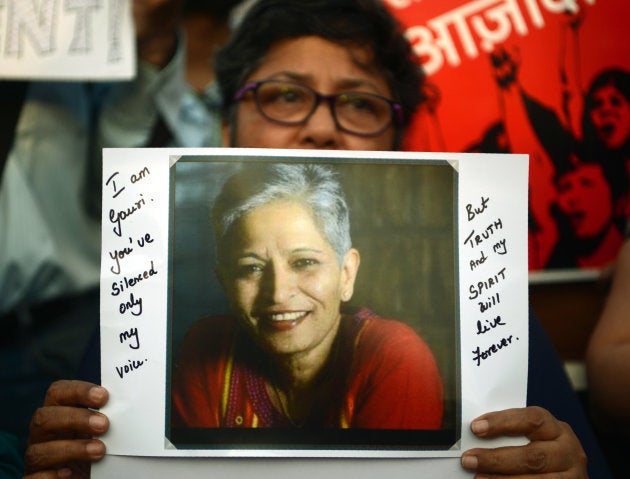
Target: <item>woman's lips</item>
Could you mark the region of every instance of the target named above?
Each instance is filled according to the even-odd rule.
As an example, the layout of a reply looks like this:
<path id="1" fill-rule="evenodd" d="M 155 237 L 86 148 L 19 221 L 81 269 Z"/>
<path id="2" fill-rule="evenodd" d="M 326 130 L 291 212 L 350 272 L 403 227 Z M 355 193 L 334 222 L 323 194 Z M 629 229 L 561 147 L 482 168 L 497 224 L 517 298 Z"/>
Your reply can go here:
<path id="1" fill-rule="evenodd" d="M 616 126 L 614 123 L 610 122 L 606 122 L 599 126 L 598 130 L 599 134 L 602 138 L 603 139 L 607 139 L 614 135 L 616 132 Z"/>
<path id="2" fill-rule="evenodd" d="M 597 232 L 592 229 L 596 227 L 592 219 L 589 219 L 588 214 L 584 211 L 579 211 L 571 214 L 569 217 L 573 231 L 576 236 L 580 238 L 585 238 L 597 234 Z"/>
<path id="3" fill-rule="evenodd" d="M 276 331 L 285 331 L 293 329 L 303 321 L 308 315 L 310 311 L 294 311 L 290 312 L 283 312 L 263 314 L 259 315 L 259 319 L 264 328 Z"/>

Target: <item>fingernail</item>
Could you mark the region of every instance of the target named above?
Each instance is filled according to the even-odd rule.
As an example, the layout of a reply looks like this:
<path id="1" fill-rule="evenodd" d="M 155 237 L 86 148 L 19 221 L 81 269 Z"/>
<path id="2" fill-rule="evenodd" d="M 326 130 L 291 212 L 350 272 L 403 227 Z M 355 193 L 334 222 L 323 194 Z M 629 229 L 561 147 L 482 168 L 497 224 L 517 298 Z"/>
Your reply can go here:
<path id="1" fill-rule="evenodd" d="M 106 391 L 103 387 L 97 386 L 91 388 L 89 392 L 90 398 L 96 401 L 100 401 L 104 399 L 106 395 Z"/>
<path id="2" fill-rule="evenodd" d="M 468 470 L 476 470 L 478 466 L 478 460 L 476 456 L 470 455 L 466 455 L 462 456 L 461 461 L 463 467 Z"/>
<path id="3" fill-rule="evenodd" d="M 87 444 L 86 449 L 89 455 L 93 458 L 99 458 L 103 456 L 105 452 L 103 443 L 98 442 L 91 442 Z"/>
<path id="4" fill-rule="evenodd" d="M 89 419 L 89 423 L 90 427 L 96 430 L 100 431 L 104 430 L 107 424 L 106 418 L 98 414 L 92 414 Z"/>
<path id="5" fill-rule="evenodd" d="M 72 476 L 72 470 L 68 468 L 62 468 L 64 469 L 59 469 L 57 472 L 57 476 L 61 478 L 67 478 Z"/>
<path id="6" fill-rule="evenodd" d="M 489 428 L 489 424 L 487 420 L 476 420 L 478 421 L 474 421 L 471 425 L 471 429 L 476 435 L 483 434 L 487 432 Z"/>

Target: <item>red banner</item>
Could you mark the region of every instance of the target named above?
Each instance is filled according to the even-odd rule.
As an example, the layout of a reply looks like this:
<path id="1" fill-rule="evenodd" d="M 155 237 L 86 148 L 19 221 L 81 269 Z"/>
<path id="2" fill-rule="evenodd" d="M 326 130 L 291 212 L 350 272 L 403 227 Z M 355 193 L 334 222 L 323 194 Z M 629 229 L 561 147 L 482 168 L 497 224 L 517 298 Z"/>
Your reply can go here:
<path id="1" fill-rule="evenodd" d="M 529 153 L 530 157 L 530 230 L 529 262 L 531 271 L 566 269 L 577 272 L 605 267 L 613 261 L 624 237 L 629 208 L 630 158 L 630 53 L 627 30 L 630 17 L 630 1 L 620 0 L 384 0 L 403 24 L 428 76 L 426 92 L 428 100 L 414 120 L 406 142 L 406 149 L 422 151 L 456 151 Z"/>

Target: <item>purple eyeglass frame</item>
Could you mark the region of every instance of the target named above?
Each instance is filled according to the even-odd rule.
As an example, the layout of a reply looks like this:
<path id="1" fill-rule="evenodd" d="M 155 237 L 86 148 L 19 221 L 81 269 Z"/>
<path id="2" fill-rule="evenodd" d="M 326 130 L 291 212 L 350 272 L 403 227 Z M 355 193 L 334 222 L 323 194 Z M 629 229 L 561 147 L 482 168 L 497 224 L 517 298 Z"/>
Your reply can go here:
<path id="1" fill-rule="evenodd" d="M 331 108 L 331 111 L 335 112 L 332 106 L 334 101 L 338 96 L 348 92 L 345 92 L 329 95 L 322 94 L 312 88 L 299 83 L 287 81 L 282 83 L 294 84 L 312 91 L 316 97 L 314 112 L 318 105 L 323 101 L 327 102 Z M 260 81 L 255 81 L 247 82 L 237 90 L 232 98 L 233 102 L 237 102 L 241 100 L 248 91 L 256 91 L 260 85 L 271 82 L 279 82 L 276 80 L 264 80 Z M 381 96 L 369 93 L 369 95 L 382 98 L 390 105 L 392 112 L 392 122 L 399 127 L 403 122 L 403 111 L 400 103 Z M 350 133 L 362 136 L 371 136 L 379 134 L 386 129 L 389 124 L 385 125 L 381 130 L 369 134 L 356 132 L 348 130 L 339 124 L 335 114 L 333 113 L 333 118 L 339 128 Z M 267 117 L 260 109 L 261 114 L 272 121 L 276 121 L 282 124 L 290 124 Z M 298 124 L 307 120 L 312 112 L 301 122 L 294 123 Z M 256 103 L 259 109 L 258 101 Z"/>

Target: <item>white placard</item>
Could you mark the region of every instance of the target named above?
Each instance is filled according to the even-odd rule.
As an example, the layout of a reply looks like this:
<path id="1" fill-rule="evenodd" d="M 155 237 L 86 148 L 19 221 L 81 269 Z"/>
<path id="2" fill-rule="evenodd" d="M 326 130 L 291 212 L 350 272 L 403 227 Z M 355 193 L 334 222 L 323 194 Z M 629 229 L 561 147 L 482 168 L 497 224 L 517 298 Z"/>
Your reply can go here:
<path id="1" fill-rule="evenodd" d="M 0 0 L 0 78 L 14 79 L 87 80 L 103 80 L 130 79 L 135 73 L 135 42 L 130 0 Z"/>
<path id="2" fill-rule="evenodd" d="M 336 458 L 327 466 L 341 473 L 348 464 L 370 470 L 375 458 L 399 464 L 400 469 L 419 473 L 418 466 L 429 471 L 458 469 L 458 458 L 467 448 L 522 443 L 522 438 L 502 438 L 490 442 L 476 439 L 469 429 L 470 420 L 486 412 L 525 405 L 527 385 L 528 323 L 527 270 L 527 155 L 425 153 L 235 149 L 105 149 L 103 176 L 103 224 L 101 296 L 101 355 L 102 384 L 110 391 L 110 401 L 103 410 L 113 425 L 104 437 L 109 455 L 140 456 L 135 463 L 132 458 L 109 458 L 94 469 L 95 477 L 111 477 L 112 471 L 134 464 L 153 467 L 161 461 L 146 456 L 225 458 L 221 460 L 178 460 L 176 464 L 230 471 L 230 457 L 248 458 L 247 463 L 270 471 L 287 467 L 283 461 L 294 461 L 298 458 Z M 176 183 L 176 168 L 189 165 L 214 168 L 218 165 L 258 162 L 306 161 L 333 164 L 341 170 L 347 166 L 376 170 L 386 182 L 388 168 L 411 168 L 411 172 L 437 166 L 452 172 L 451 189 L 442 197 L 423 196 L 424 208 L 437 208 L 431 201 L 440 201 L 452 194 L 452 214 L 453 312 L 454 337 L 453 348 L 454 367 L 448 370 L 454 377 L 444 378 L 445 384 L 454 384 L 456 425 L 452 442 L 424 447 L 413 447 L 392 433 L 392 444 L 364 445 L 337 447 L 260 447 L 226 445 L 198 446 L 174 445 L 169 434 L 169 377 L 173 347 L 173 269 L 174 227 L 177 195 L 194 194 Z M 213 173 L 206 181 L 208 192 L 221 187 L 223 180 Z M 255 458 L 277 458 L 272 461 Z"/>

